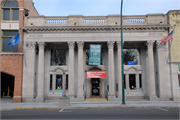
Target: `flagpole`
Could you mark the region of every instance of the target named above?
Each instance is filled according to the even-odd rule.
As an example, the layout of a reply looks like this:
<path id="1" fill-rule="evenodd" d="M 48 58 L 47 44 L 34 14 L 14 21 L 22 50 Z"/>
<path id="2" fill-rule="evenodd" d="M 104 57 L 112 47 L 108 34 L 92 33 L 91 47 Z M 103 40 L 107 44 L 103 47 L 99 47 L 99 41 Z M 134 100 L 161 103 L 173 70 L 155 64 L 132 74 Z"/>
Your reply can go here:
<path id="1" fill-rule="evenodd" d="M 166 64 L 168 64 L 168 60 L 171 59 L 168 57 L 170 57 L 171 45 L 172 47 L 173 36 L 170 44 L 169 52 L 167 58 Z M 174 28 L 173 35 L 174 37 L 174 33 L 176 25 L 175 23 Z M 169 58 L 170 59 L 168 59 L 168 58 Z"/>

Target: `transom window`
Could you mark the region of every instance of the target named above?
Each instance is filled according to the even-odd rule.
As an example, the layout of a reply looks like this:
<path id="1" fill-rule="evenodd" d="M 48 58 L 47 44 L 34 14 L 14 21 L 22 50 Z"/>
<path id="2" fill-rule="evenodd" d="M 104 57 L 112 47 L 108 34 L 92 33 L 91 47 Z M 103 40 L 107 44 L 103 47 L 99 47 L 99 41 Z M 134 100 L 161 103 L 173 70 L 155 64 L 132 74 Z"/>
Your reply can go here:
<path id="1" fill-rule="evenodd" d="M 4 6 L 2 6 L 3 14 L 3 20 L 19 20 L 19 6 L 17 2 L 15 1 L 8 1 L 4 3 Z"/>
<path id="2" fill-rule="evenodd" d="M 66 56 L 67 50 L 62 49 L 60 50 L 54 49 L 56 50 L 52 50 L 51 53 L 51 66 L 61 66 L 66 65 Z"/>

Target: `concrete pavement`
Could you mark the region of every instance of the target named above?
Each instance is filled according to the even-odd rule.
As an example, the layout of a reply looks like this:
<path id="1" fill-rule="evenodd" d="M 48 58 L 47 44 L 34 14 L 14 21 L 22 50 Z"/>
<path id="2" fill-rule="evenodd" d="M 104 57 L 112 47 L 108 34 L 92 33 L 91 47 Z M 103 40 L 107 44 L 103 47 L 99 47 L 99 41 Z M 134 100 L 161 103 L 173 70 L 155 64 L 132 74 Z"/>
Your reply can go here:
<path id="1" fill-rule="evenodd" d="M 66 107 L 59 107 L 59 102 L 54 101 L 54 102 L 35 103 L 13 103 L 9 101 L 3 100 L 1 98 L 1 102 L 0 109 L 1 111 L 6 110 L 15 110 L 32 109 L 62 109 L 60 108 L 69 109 L 75 109 L 79 108 L 83 109 L 88 108 L 118 108 L 125 107 L 129 108 L 134 107 L 138 108 L 145 107 L 167 107 L 178 108 L 180 107 L 180 103 L 179 102 L 169 101 L 126 101 L 126 105 L 122 105 L 121 103 L 123 102 L 72 102 L 71 101 L 70 106 Z"/>

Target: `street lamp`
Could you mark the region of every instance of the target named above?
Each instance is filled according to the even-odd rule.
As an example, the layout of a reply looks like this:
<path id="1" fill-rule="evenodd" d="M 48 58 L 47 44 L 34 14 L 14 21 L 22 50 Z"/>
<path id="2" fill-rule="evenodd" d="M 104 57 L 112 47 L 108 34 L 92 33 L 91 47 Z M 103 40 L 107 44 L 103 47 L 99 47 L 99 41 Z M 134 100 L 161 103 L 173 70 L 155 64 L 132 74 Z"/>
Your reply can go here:
<path id="1" fill-rule="evenodd" d="M 122 21 L 122 12 L 123 0 L 121 0 L 121 57 L 122 65 L 121 63 L 122 67 L 122 104 L 126 104 L 125 101 L 124 87 L 124 71 L 123 58 L 123 34 Z"/>

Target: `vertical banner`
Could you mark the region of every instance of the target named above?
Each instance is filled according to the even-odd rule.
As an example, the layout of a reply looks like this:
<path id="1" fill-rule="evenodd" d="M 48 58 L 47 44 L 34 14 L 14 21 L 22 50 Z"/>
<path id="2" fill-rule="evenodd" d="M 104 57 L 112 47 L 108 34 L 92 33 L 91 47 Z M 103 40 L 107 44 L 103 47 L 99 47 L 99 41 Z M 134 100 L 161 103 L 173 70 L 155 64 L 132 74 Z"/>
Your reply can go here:
<path id="1" fill-rule="evenodd" d="M 89 65 L 101 65 L 101 45 L 99 44 L 90 44 L 89 49 Z"/>

